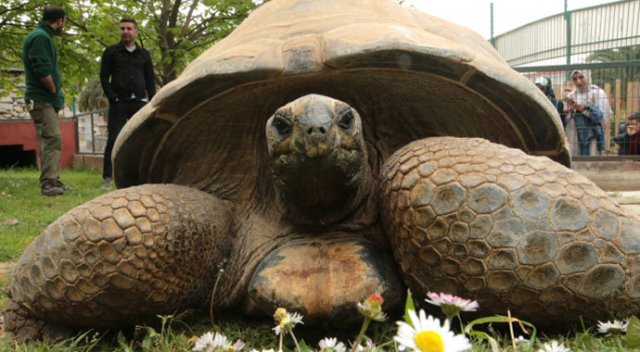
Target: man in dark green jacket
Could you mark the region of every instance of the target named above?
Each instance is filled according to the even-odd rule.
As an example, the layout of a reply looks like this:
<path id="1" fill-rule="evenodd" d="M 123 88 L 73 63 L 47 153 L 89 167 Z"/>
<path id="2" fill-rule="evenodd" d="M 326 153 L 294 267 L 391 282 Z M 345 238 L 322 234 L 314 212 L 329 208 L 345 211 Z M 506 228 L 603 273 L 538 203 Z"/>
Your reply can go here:
<path id="1" fill-rule="evenodd" d="M 64 27 L 65 19 L 65 12 L 61 7 L 52 5 L 45 7 L 42 20 L 38 23 L 38 27 L 27 36 L 23 44 L 23 61 L 25 69 L 26 83 L 25 98 L 30 116 L 34 121 L 40 145 L 41 173 L 40 177 L 41 193 L 46 196 L 52 196 L 64 193 L 64 186 L 59 179 L 59 161 L 62 144 L 57 112 L 64 107 L 64 98 L 61 88 L 62 83 L 58 67 L 56 48 L 53 39 L 54 35 L 60 35 Z"/>

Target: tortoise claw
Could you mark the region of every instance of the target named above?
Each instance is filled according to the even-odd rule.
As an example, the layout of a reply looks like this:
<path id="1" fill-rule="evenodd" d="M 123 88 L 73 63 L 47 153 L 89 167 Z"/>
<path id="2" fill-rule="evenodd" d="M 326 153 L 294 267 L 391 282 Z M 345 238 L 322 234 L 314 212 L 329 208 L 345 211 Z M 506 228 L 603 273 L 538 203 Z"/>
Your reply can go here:
<path id="1" fill-rule="evenodd" d="M 20 342 L 35 340 L 41 340 L 49 342 L 57 342 L 74 336 L 75 330 L 66 326 L 51 324 L 43 320 L 38 318 L 27 309 L 10 300 L 6 307 L 1 313 L 4 320 L 4 328 L 8 338 Z"/>

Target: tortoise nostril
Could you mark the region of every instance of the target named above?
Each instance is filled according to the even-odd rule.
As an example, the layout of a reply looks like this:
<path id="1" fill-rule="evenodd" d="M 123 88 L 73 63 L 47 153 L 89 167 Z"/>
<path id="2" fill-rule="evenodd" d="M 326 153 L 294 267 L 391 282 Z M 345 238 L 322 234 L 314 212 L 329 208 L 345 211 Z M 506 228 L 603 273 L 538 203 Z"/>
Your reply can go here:
<path id="1" fill-rule="evenodd" d="M 328 132 L 327 131 L 326 127 L 322 126 L 315 126 L 313 127 L 309 127 L 307 130 L 307 135 L 312 136 L 321 136 L 326 134 Z"/>

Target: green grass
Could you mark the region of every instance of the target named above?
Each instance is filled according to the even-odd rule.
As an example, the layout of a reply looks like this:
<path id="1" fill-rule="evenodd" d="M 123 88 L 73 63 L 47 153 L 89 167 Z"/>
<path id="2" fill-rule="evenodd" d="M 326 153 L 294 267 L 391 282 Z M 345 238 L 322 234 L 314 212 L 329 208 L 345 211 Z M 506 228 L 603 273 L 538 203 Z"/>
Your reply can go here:
<path id="1" fill-rule="evenodd" d="M 101 176 L 97 172 L 64 170 L 61 179 L 73 189 L 66 192 L 63 196 L 45 197 L 40 194 L 38 182 L 38 171 L 33 169 L 0 170 L 0 222 L 14 218 L 20 221 L 18 225 L 0 225 L 0 310 L 6 303 L 5 289 L 8 282 L 6 267 L 16 260 L 29 243 L 47 226 L 68 210 L 108 191 L 100 188 Z M 164 318 L 164 324 L 152 327 L 138 327 L 132 330 L 99 332 L 92 331 L 84 332 L 74 338 L 56 343 L 32 342 L 27 344 L 4 340 L 0 342 L 0 352 L 9 351 L 39 352 L 86 351 L 190 351 L 193 347 L 193 338 L 211 330 L 207 312 L 201 312 L 184 318 Z M 255 348 L 260 349 L 272 348 L 277 350 L 278 340 L 271 329 L 274 325 L 268 317 L 261 319 L 242 317 L 240 313 L 228 312 L 216 321 L 215 330 L 223 333 L 233 341 L 239 338 L 247 344 L 245 351 Z M 594 327 L 586 327 L 561 335 L 542 336 L 537 342 L 553 339 L 559 340 L 576 352 L 611 351 L 640 351 L 628 347 L 634 338 L 640 347 L 640 322 L 636 332 L 627 336 L 605 337 L 593 333 Z M 324 337 L 337 337 L 346 344 L 354 339 L 357 333 L 357 327 L 352 330 L 341 330 L 303 326 L 295 328 L 296 335 L 310 347 L 317 349 L 317 341 Z M 373 323 L 366 334 L 378 345 L 386 343 L 384 351 L 395 351 L 393 344 L 389 344 L 396 332 L 396 325 L 393 319 L 385 323 Z M 510 351 L 511 340 L 504 324 L 495 324 L 485 328 L 486 335 L 496 340 L 499 351 Z M 492 351 L 490 344 L 485 341 L 476 340 L 474 344 L 474 351 Z M 294 350 L 291 339 L 287 337 L 284 350 Z M 517 351 L 537 351 L 537 346 L 533 349 L 527 346 L 519 346 Z"/>
<path id="2" fill-rule="evenodd" d="M 0 223 L 7 220 L 18 219 L 19 225 L 0 225 L 0 262 L 16 260 L 29 243 L 47 226 L 68 210 L 108 191 L 100 188 L 102 178 L 99 173 L 87 171 L 62 170 L 61 179 L 69 189 L 63 196 L 47 197 L 41 195 L 38 178 L 40 173 L 35 169 L 9 169 L 0 171 Z"/>

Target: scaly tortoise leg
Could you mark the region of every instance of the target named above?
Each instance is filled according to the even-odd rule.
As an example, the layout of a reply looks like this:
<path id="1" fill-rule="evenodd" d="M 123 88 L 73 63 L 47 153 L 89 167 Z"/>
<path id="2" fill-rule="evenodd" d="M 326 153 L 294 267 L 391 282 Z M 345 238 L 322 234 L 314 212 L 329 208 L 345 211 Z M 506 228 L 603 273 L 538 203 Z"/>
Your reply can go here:
<path id="1" fill-rule="evenodd" d="M 229 252 L 232 219 L 229 204 L 201 191 L 183 186 L 167 184 L 159 185 L 148 184 L 115 191 L 97 198 L 68 212 L 48 227 L 26 250 L 13 270 L 9 291 L 10 301 L 8 308 L 4 313 L 7 332 L 21 339 L 43 338 L 48 327 L 57 326 L 80 327 L 122 327 L 153 319 L 159 314 L 170 314 L 185 308 L 206 303 L 216 275 L 216 267 Z"/>
<path id="2" fill-rule="evenodd" d="M 401 148 L 386 162 L 383 171 L 383 219 L 406 283 L 416 293 L 422 295 L 427 291 L 449 292 L 478 300 L 485 313 L 505 314 L 508 308 L 515 316 L 544 325 L 576 323 L 580 316 L 590 321 L 630 316 L 640 310 L 640 223 L 629 216 L 599 188 L 583 176 L 547 158 L 530 156 L 521 151 L 479 139 L 443 137 L 420 140 Z"/>

